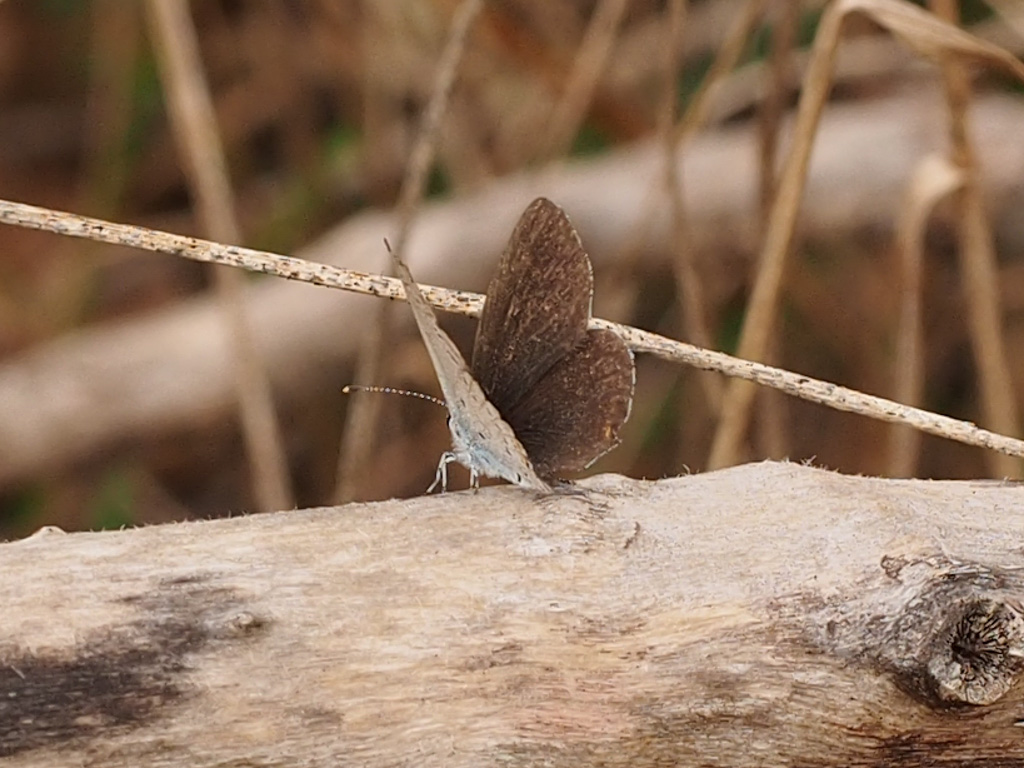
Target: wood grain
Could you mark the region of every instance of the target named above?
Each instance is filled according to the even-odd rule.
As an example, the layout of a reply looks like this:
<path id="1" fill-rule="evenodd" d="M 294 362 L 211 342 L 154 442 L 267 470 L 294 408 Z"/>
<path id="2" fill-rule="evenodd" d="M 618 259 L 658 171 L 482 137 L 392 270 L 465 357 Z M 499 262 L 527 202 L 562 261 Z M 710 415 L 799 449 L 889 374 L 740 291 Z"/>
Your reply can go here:
<path id="1" fill-rule="evenodd" d="M 1024 686 L 1020 684 L 1024 587 L 1024 486 L 1003 483 L 898 481 L 848 477 L 799 465 L 765 463 L 653 483 L 599 475 L 570 493 L 540 496 L 509 487 L 415 499 L 100 533 L 64 534 L 45 530 L 26 540 L 0 545 L 0 765 L 9 766 L 117 765 L 152 766 L 274 765 L 333 766 L 1024 766 Z"/>

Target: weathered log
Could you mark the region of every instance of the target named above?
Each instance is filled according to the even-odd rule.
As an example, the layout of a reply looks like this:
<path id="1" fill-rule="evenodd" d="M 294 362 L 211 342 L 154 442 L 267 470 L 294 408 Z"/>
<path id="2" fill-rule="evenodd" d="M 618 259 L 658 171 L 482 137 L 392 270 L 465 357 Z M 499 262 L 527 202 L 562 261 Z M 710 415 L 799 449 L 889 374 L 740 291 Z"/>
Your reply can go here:
<path id="1" fill-rule="evenodd" d="M 511 487 L 418 499 L 100 533 L 38 535 L 0 547 L 0 761 L 6 766 L 115 765 L 152 766 L 275 765 L 386 766 L 1024 766 L 1024 548 L 1024 487 L 1012 483 L 899 481 L 848 477 L 799 465 L 766 463 L 652 483 L 602 475 L 571 491 L 541 498 Z"/>

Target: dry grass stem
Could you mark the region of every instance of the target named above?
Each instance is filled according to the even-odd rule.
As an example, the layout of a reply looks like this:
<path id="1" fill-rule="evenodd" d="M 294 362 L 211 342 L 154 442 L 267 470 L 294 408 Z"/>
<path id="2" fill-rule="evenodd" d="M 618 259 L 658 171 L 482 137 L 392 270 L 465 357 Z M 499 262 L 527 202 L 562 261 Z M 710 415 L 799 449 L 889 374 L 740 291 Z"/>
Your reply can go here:
<path id="1" fill-rule="evenodd" d="M 793 132 L 792 146 L 785 161 L 771 213 L 750 301 L 738 347 L 738 357 L 763 360 L 774 327 L 787 254 L 791 242 L 817 125 L 826 100 L 843 21 L 849 13 L 863 13 L 917 50 L 930 56 L 963 55 L 1003 66 L 1016 74 L 1024 81 L 1024 66 L 1006 51 L 976 38 L 922 10 L 899 0 L 838 0 L 827 8 L 820 21 L 805 78 Z M 733 381 L 727 389 L 721 420 L 714 439 L 708 465 L 712 469 L 735 463 L 746 432 L 754 390 L 748 381 Z"/>
<path id="2" fill-rule="evenodd" d="M 685 218 L 683 181 L 679 163 L 685 145 L 705 123 L 720 85 L 736 65 L 763 10 L 764 0 L 744 0 L 743 11 L 730 27 L 713 63 L 677 124 L 672 128 L 660 127 L 670 133 L 665 140 L 665 165 L 661 180 L 652 183 L 640 208 L 640 213 L 626 240 L 621 261 L 632 263 L 640 252 L 655 215 L 657 205 L 667 186 L 670 199 L 677 288 L 683 307 L 684 328 L 691 339 L 700 346 L 710 347 L 711 333 L 707 325 L 704 299 L 699 277 L 694 265 L 694 254 L 685 227 Z M 717 413 L 721 407 L 722 386 L 716 379 L 701 377 L 701 385 L 712 412 Z M 668 97 L 664 96 L 660 116 L 663 122 L 668 114 L 675 115 L 675 67 L 672 67 L 673 89 Z M 668 56 L 680 56 L 678 38 L 672 38 L 672 30 L 667 30 L 665 45 L 671 45 Z M 672 26 L 672 4 L 666 9 Z"/>
<path id="3" fill-rule="evenodd" d="M 147 10 L 169 111 L 171 126 L 187 171 L 188 183 L 197 205 L 202 228 L 213 238 L 225 242 L 240 242 L 242 237 L 235 213 L 235 204 L 211 98 L 202 67 L 195 30 L 185 0 L 148 0 Z M 213 267 L 216 288 L 229 332 L 232 359 L 241 426 L 249 462 L 250 478 L 257 506 L 262 512 L 293 508 L 294 504 L 283 441 L 275 413 L 270 383 L 256 352 L 242 299 L 243 275 L 239 271 Z"/>
<path id="4" fill-rule="evenodd" d="M 462 0 L 453 17 L 447 41 L 434 78 L 432 90 L 405 172 L 397 206 L 397 232 L 392 246 L 397 257 L 402 258 L 435 154 L 440 126 L 452 91 L 470 27 L 483 8 L 483 0 Z M 355 396 L 348 412 L 342 436 L 334 501 L 341 504 L 355 499 L 357 483 L 371 454 L 381 411 L 381 401 L 378 396 Z M 390 324 L 390 304 L 380 303 L 374 323 L 370 323 L 371 332 L 364 335 L 357 361 L 356 382 L 366 386 L 378 378 L 385 347 L 383 342 Z"/>
<path id="5" fill-rule="evenodd" d="M 754 285 L 738 346 L 738 356 L 750 359 L 763 359 L 773 330 L 787 253 L 790 245 L 816 128 L 828 94 L 829 80 L 843 18 L 842 3 L 829 6 L 821 18 L 805 78 L 794 129 L 791 148 L 786 159 L 769 219 Z M 721 417 L 714 439 L 708 463 L 712 469 L 735 463 L 746 431 L 754 389 L 747 381 L 732 381 L 727 389 Z"/>
<path id="6" fill-rule="evenodd" d="M 762 13 L 765 0 L 745 0 L 742 13 L 730 27 L 727 36 L 718 50 L 715 59 L 677 124 L 671 130 L 670 149 L 677 163 L 685 145 L 706 123 L 715 102 L 714 98 L 735 67 Z M 640 209 L 641 213 L 633 227 L 624 250 L 627 255 L 625 260 L 631 260 L 643 245 L 644 233 L 649 230 L 654 216 L 657 201 L 663 193 L 663 181 L 654 180 Z M 681 186 L 678 187 L 678 196 L 683 194 Z M 755 97 L 751 94 L 751 104 Z"/>
<path id="7" fill-rule="evenodd" d="M 758 112 L 759 144 L 759 204 L 761 212 L 762 226 L 766 227 L 776 186 L 776 164 L 782 119 L 786 106 L 786 95 L 792 85 L 795 72 L 794 65 L 797 53 L 795 49 L 800 7 L 799 2 L 783 2 L 774 5 L 769 16 L 772 30 L 770 50 L 768 56 L 768 66 L 764 68 L 762 85 L 764 95 L 760 102 Z"/>
<path id="8" fill-rule="evenodd" d="M 1017 0 L 987 0 L 987 4 L 998 13 L 1007 26 L 1014 30 L 1021 39 L 1024 39 L 1024 4 Z"/>
<path id="9" fill-rule="evenodd" d="M 696 266 L 694 247 L 688 232 L 683 190 L 684 181 L 678 159 L 677 142 L 672 130 L 675 118 L 681 48 L 680 44 L 687 11 L 687 0 L 671 0 L 666 8 L 665 47 L 665 72 L 660 119 L 660 130 L 664 145 L 664 181 L 665 191 L 670 203 L 674 276 L 682 312 L 682 324 L 688 339 L 700 347 L 712 348 L 701 278 Z M 711 412 L 716 414 L 720 406 L 722 385 L 718 376 L 700 375 L 700 384 Z"/>
<path id="10" fill-rule="evenodd" d="M 581 125 L 613 46 L 620 23 L 627 6 L 626 0 L 602 0 L 594 12 L 569 76 L 565 90 L 549 121 L 540 155 L 541 160 L 550 160 L 565 154 L 570 147 Z"/>
<path id="11" fill-rule="evenodd" d="M 957 219 L 960 262 L 964 280 L 970 332 L 980 385 L 984 420 L 987 425 L 1006 434 L 1020 435 L 1019 412 L 1010 371 L 1002 325 L 998 270 L 994 243 L 979 185 L 975 155 L 971 142 L 968 110 L 971 99 L 970 84 L 961 62 L 947 55 L 940 60 L 949 111 L 952 161 L 960 168 L 964 178 L 958 199 L 959 215 Z M 1021 463 L 1004 456 L 988 456 L 990 472 L 996 477 L 1019 477 Z M 931 5 L 937 15 L 952 22 L 959 20 L 959 3 L 955 0 L 932 0 Z"/>
<path id="12" fill-rule="evenodd" d="M 839 0 L 837 5 L 843 13 L 856 12 L 862 13 L 893 34 L 898 36 L 915 51 L 940 63 L 951 55 L 975 60 L 983 64 L 1001 66 L 1024 82 L 1024 64 L 1003 48 L 983 40 L 928 12 L 903 0 Z"/>
<path id="13" fill-rule="evenodd" d="M 675 129 L 675 138 L 679 146 L 690 139 L 707 121 L 714 98 L 727 80 L 729 75 L 735 68 L 753 32 L 764 13 L 765 0 L 748 0 L 741 13 L 730 27 L 727 35 L 717 52 L 714 61 Z"/>
<path id="14" fill-rule="evenodd" d="M 921 399 L 923 360 L 922 319 L 923 249 L 929 216 L 937 203 L 963 184 L 963 174 L 944 158 L 933 154 L 922 162 L 911 180 L 899 221 L 898 244 L 900 263 L 900 312 L 895 359 L 895 400 L 915 407 Z M 919 455 L 920 433 L 903 426 L 896 426 L 890 431 L 888 474 L 894 477 L 913 477 Z"/>
<path id="15" fill-rule="evenodd" d="M 931 72 L 930 67 L 897 39 L 887 38 L 877 35 L 864 35 L 845 39 L 836 56 L 832 80 L 833 86 L 845 86 L 851 88 L 876 85 L 881 80 L 896 79 L 905 85 Z M 767 69 L 772 66 L 772 62 L 759 60 L 745 65 L 730 74 L 717 90 L 716 98 L 709 104 L 705 124 L 714 124 L 747 111 L 756 105 L 762 96 Z M 1008 35 L 1005 26 L 993 21 L 985 21 L 971 27 L 971 34 L 980 39 L 987 39 L 1018 55 L 1024 52 L 1024 43 Z M 805 72 L 809 56 L 802 50 L 796 50 L 792 57 L 793 72 Z M 795 7 L 796 3 L 782 3 L 787 11 Z"/>
<path id="16" fill-rule="evenodd" d="M 7 224 L 179 256 L 202 262 L 222 264 L 308 283 L 391 299 L 405 298 L 399 279 L 366 274 L 285 256 L 121 224 L 0 200 L 0 222 Z M 905 424 L 938 436 L 1024 458 L 1024 441 L 983 430 L 972 424 L 900 404 L 833 384 L 669 339 L 653 333 L 594 318 L 590 327 L 607 328 L 619 334 L 634 351 L 652 354 L 664 359 L 770 386 L 791 395 L 840 410 L 860 414 L 891 423 Z M 474 294 L 421 285 L 424 296 L 435 307 L 473 317 L 478 316 L 484 297 Z"/>
<path id="17" fill-rule="evenodd" d="M 677 163 L 685 145 L 706 122 L 709 117 L 722 83 L 727 82 L 730 74 L 737 63 L 762 12 L 764 0 L 744 0 L 743 11 L 730 28 L 721 46 L 717 51 L 715 59 L 677 124 L 671 130 L 670 147 Z M 622 262 L 633 262 L 644 245 L 646 232 L 650 230 L 659 198 L 664 194 L 664 181 L 656 179 L 652 183 L 640 208 L 641 213 L 632 227 L 623 250 Z M 750 92 L 748 103 L 753 103 L 756 97 Z M 683 190 L 679 184 L 677 193 L 682 196 Z M 711 395 L 718 401 L 722 399 L 720 395 Z"/>
<path id="18" fill-rule="evenodd" d="M 797 25 L 801 8 L 799 2 L 783 2 L 772 5 L 768 18 L 772 28 L 769 65 L 764 72 L 763 95 L 758 108 L 759 183 L 758 187 L 759 231 L 765 232 L 776 187 L 776 165 L 782 118 L 786 105 L 785 100 L 792 84 L 794 50 Z M 790 454 L 783 398 L 775 390 L 763 389 L 759 398 L 759 428 L 757 432 L 758 452 L 766 457 L 783 458 Z M 767 351 L 766 362 L 775 364 L 780 340 L 774 335 Z"/>

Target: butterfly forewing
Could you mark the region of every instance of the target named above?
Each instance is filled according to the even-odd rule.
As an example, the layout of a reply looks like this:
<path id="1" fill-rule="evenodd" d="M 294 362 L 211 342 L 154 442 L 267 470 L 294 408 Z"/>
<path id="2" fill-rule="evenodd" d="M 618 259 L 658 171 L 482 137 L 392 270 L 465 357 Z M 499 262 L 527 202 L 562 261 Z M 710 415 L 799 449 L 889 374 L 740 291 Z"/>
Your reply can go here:
<path id="1" fill-rule="evenodd" d="M 472 361 L 473 376 L 499 411 L 504 414 L 510 411 L 554 365 L 583 340 L 590 315 L 593 281 L 589 259 L 568 217 L 558 206 L 546 199 L 538 198 L 526 209 L 516 226 L 489 287 L 476 338 Z"/>
<path id="2" fill-rule="evenodd" d="M 631 408 L 635 370 L 631 353 L 619 336 L 608 330 L 594 330 L 587 333 L 581 344 L 557 362 L 511 412 L 503 414 L 524 446 L 538 475 L 547 480 L 584 469 L 619 442 L 619 430 L 627 419 Z"/>
<path id="3" fill-rule="evenodd" d="M 418 327 L 435 369 L 449 412 L 449 427 L 452 434 L 455 460 L 469 467 L 474 476 L 478 474 L 502 478 L 517 484 L 541 490 L 548 488 L 534 472 L 526 453 L 510 425 L 504 421 L 473 378 L 455 344 L 441 329 L 431 308 L 415 283 L 407 266 L 393 253 L 393 260 Z"/>

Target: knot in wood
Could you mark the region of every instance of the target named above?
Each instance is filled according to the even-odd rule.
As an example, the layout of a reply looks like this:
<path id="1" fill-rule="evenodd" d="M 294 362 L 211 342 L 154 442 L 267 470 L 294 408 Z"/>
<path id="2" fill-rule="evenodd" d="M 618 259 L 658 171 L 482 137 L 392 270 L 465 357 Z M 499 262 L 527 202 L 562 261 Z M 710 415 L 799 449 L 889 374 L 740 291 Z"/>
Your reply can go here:
<path id="1" fill-rule="evenodd" d="M 972 705 L 990 705 L 1006 693 L 1024 666 L 1024 612 L 1019 605 L 996 599 L 979 598 L 963 603 L 939 631 L 927 669 L 940 699 L 949 702 L 960 702 Z"/>

